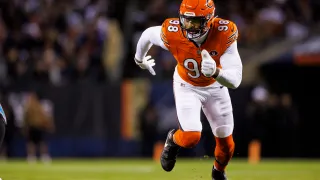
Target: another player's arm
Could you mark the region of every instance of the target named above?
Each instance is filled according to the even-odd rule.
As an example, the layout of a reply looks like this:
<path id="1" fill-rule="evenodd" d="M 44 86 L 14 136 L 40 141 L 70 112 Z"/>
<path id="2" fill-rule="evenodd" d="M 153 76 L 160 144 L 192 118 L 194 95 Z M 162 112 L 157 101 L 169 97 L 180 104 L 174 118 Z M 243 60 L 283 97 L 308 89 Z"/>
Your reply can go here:
<path id="1" fill-rule="evenodd" d="M 143 32 L 137 44 L 135 56 L 135 59 L 141 62 L 142 62 L 142 60 L 146 55 L 150 48 L 154 45 L 162 47 L 164 49 L 168 50 L 161 38 L 161 34 L 162 26 L 155 26 L 147 29 Z"/>
<path id="2" fill-rule="evenodd" d="M 242 79 L 242 64 L 240 56 L 238 50 L 237 45 L 237 41 L 234 41 L 227 49 L 224 54 L 220 57 L 220 63 L 222 67 L 222 69 L 218 68 L 217 69 L 213 76 L 220 84 L 233 89 L 237 88 L 240 84 Z"/>
<path id="3" fill-rule="evenodd" d="M 5 135 L 5 126 L 7 122 L 5 113 L 0 103 L 0 147 L 1 149 L 1 145 Z"/>

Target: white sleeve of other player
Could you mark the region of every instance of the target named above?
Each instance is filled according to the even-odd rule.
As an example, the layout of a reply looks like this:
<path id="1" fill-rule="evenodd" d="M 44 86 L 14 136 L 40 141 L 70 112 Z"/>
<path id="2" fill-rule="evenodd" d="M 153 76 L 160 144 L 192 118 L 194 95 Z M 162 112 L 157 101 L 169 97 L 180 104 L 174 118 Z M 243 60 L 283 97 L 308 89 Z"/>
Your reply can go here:
<path id="1" fill-rule="evenodd" d="M 143 32 L 137 44 L 135 57 L 137 60 L 141 60 L 144 58 L 151 47 L 152 45 L 156 45 L 161 47 L 166 50 L 168 50 L 161 39 L 161 32 L 162 26 L 155 26 L 147 29 Z"/>
<path id="2" fill-rule="evenodd" d="M 233 89 L 237 88 L 240 84 L 242 79 L 242 64 L 240 56 L 237 47 L 237 41 L 231 44 L 231 45 L 220 58 L 220 63 L 222 67 L 219 74 L 216 79 L 220 84 Z"/>

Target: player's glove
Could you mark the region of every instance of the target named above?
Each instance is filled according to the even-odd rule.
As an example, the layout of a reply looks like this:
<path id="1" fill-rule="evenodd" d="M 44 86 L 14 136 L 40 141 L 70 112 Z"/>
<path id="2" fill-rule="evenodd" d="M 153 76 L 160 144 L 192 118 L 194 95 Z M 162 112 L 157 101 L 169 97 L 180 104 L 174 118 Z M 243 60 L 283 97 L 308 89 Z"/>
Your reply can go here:
<path id="1" fill-rule="evenodd" d="M 207 77 L 212 77 L 216 71 L 216 63 L 212 57 L 210 55 L 207 50 L 202 50 L 201 55 L 202 56 L 201 69 L 202 74 Z"/>
<path id="2" fill-rule="evenodd" d="M 135 58 L 134 59 L 136 63 L 136 64 L 140 66 L 140 68 L 149 70 L 149 71 L 152 75 L 156 75 L 155 70 L 154 72 L 153 66 L 155 65 L 155 61 L 150 55 L 145 57 L 141 60 L 139 60 Z"/>

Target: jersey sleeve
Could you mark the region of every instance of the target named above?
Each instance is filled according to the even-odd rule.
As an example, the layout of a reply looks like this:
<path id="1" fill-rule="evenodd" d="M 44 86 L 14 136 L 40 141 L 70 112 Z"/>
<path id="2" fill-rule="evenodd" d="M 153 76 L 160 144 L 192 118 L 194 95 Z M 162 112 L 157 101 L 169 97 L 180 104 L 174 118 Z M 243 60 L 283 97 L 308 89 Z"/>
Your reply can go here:
<path id="1" fill-rule="evenodd" d="M 179 38 L 180 29 L 179 20 L 178 18 L 169 18 L 164 21 L 162 25 L 161 35 L 161 39 L 167 48 L 170 49 L 170 47 L 174 46 Z"/>
<path id="2" fill-rule="evenodd" d="M 162 25 L 161 34 L 161 39 L 167 48 L 171 47 L 169 46 L 169 42 L 167 37 L 168 33 L 167 30 L 168 32 L 168 19 L 164 21 Z"/>
<path id="3" fill-rule="evenodd" d="M 136 48 L 135 58 L 138 60 L 142 60 L 146 55 L 149 50 L 152 46 L 153 45 L 159 46 L 166 50 L 168 50 L 167 48 L 162 41 L 160 36 L 161 32 L 161 26 L 154 26 L 146 29 L 141 35 L 141 36 L 138 41 Z"/>
<path id="4" fill-rule="evenodd" d="M 233 42 L 237 41 L 239 35 L 237 27 L 235 23 L 231 21 L 230 22 L 228 25 L 228 29 L 225 33 L 226 36 L 224 37 L 226 38 L 225 40 L 225 44 L 228 48 Z"/>

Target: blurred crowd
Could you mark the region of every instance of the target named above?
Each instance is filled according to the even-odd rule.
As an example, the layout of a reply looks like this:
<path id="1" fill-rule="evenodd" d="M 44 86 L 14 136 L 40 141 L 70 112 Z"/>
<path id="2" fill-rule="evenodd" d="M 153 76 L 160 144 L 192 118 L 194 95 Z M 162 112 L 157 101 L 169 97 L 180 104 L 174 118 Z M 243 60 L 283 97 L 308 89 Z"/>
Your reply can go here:
<path id="1" fill-rule="evenodd" d="M 3 149 L 0 149 L 0 154 L 10 156 L 10 153 L 6 147 L 10 147 L 13 137 L 18 135 L 25 137 L 27 141 L 26 151 L 28 160 L 32 162 L 36 160 L 36 153 L 40 153 L 42 160 L 46 161 L 50 161 L 45 138 L 45 134 L 54 130 L 53 113 L 53 106 L 52 102 L 41 95 L 38 91 L 35 84 L 49 84 L 55 86 L 61 86 L 76 83 L 86 82 L 93 83 L 106 82 L 108 78 L 106 65 L 112 64 L 116 56 L 109 56 L 103 53 L 112 51 L 118 54 L 116 50 L 112 49 L 107 43 L 114 42 L 114 38 L 109 38 L 108 33 L 113 33 L 113 37 L 121 40 L 117 24 L 107 16 L 108 1 L 102 0 L 76 0 L 72 1 L 54 0 L 11 0 L 9 1 L 0 1 L 0 100 L 5 109 L 8 119 L 8 125 Z M 115 42 L 113 47 L 117 48 L 119 43 Z"/>
<path id="2" fill-rule="evenodd" d="M 73 1 L 51 0 L 16 0 L 12 1 L 0 1 L 0 10 L 0 67 L 1 71 L 0 76 L 2 86 L 7 86 L 13 84 L 25 86 L 32 81 L 50 83 L 57 86 L 80 81 L 103 82 L 106 80 L 106 76 L 104 66 L 109 63 L 103 60 L 108 56 L 104 55 L 107 50 L 105 47 L 109 40 L 110 21 L 107 15 L 108 1 L 102 0 L 77 0 Z M 114 37 L 118 34 L 114 32 Z"/>
<path id="3" fill-rule="evenodd" d="M 75 0 L 69 1 L 55 0 L 13 0 L 13 1 L 0 1 L 1 12 L 0 25 L 0 85 L 5 86 L 12 83 L 19 84 L 25 84 L 31 81 L 48 82 L 54 85 L 60 85 L 82 81 L 99 82 L 105 82 L 111 79 L 118 82 L 121 77 L 129 78 L 147 74 L 136 67 L 132 59 L 138 39 L 143 31 L 150 26 L 160 25 L 167 17 L 178 17 L 178 12 L 181 1 L 177 0 L 170 1 L 166 0 L 149 1 L 143 0 L 122 1 L 102 0 Z M 299 0 L 247 1 L 228 0 L 220 1 L 216 0 L 216 16 L 234 21 L 240 30 L 240 37 L 239 41 L 240 47 L 257 47 L 257 45 L 285 38 L 294 38 L 307 36 L 311 29 L 319 22 L 320 16 L 316 9 L 320 6 L 317 0 Z M 176 63 L 170 54 L 157 48 L 153 48 L 150 52 L 157 60 L 156 70 L 158 74 L 157 79 L 170 79 Z"/>

